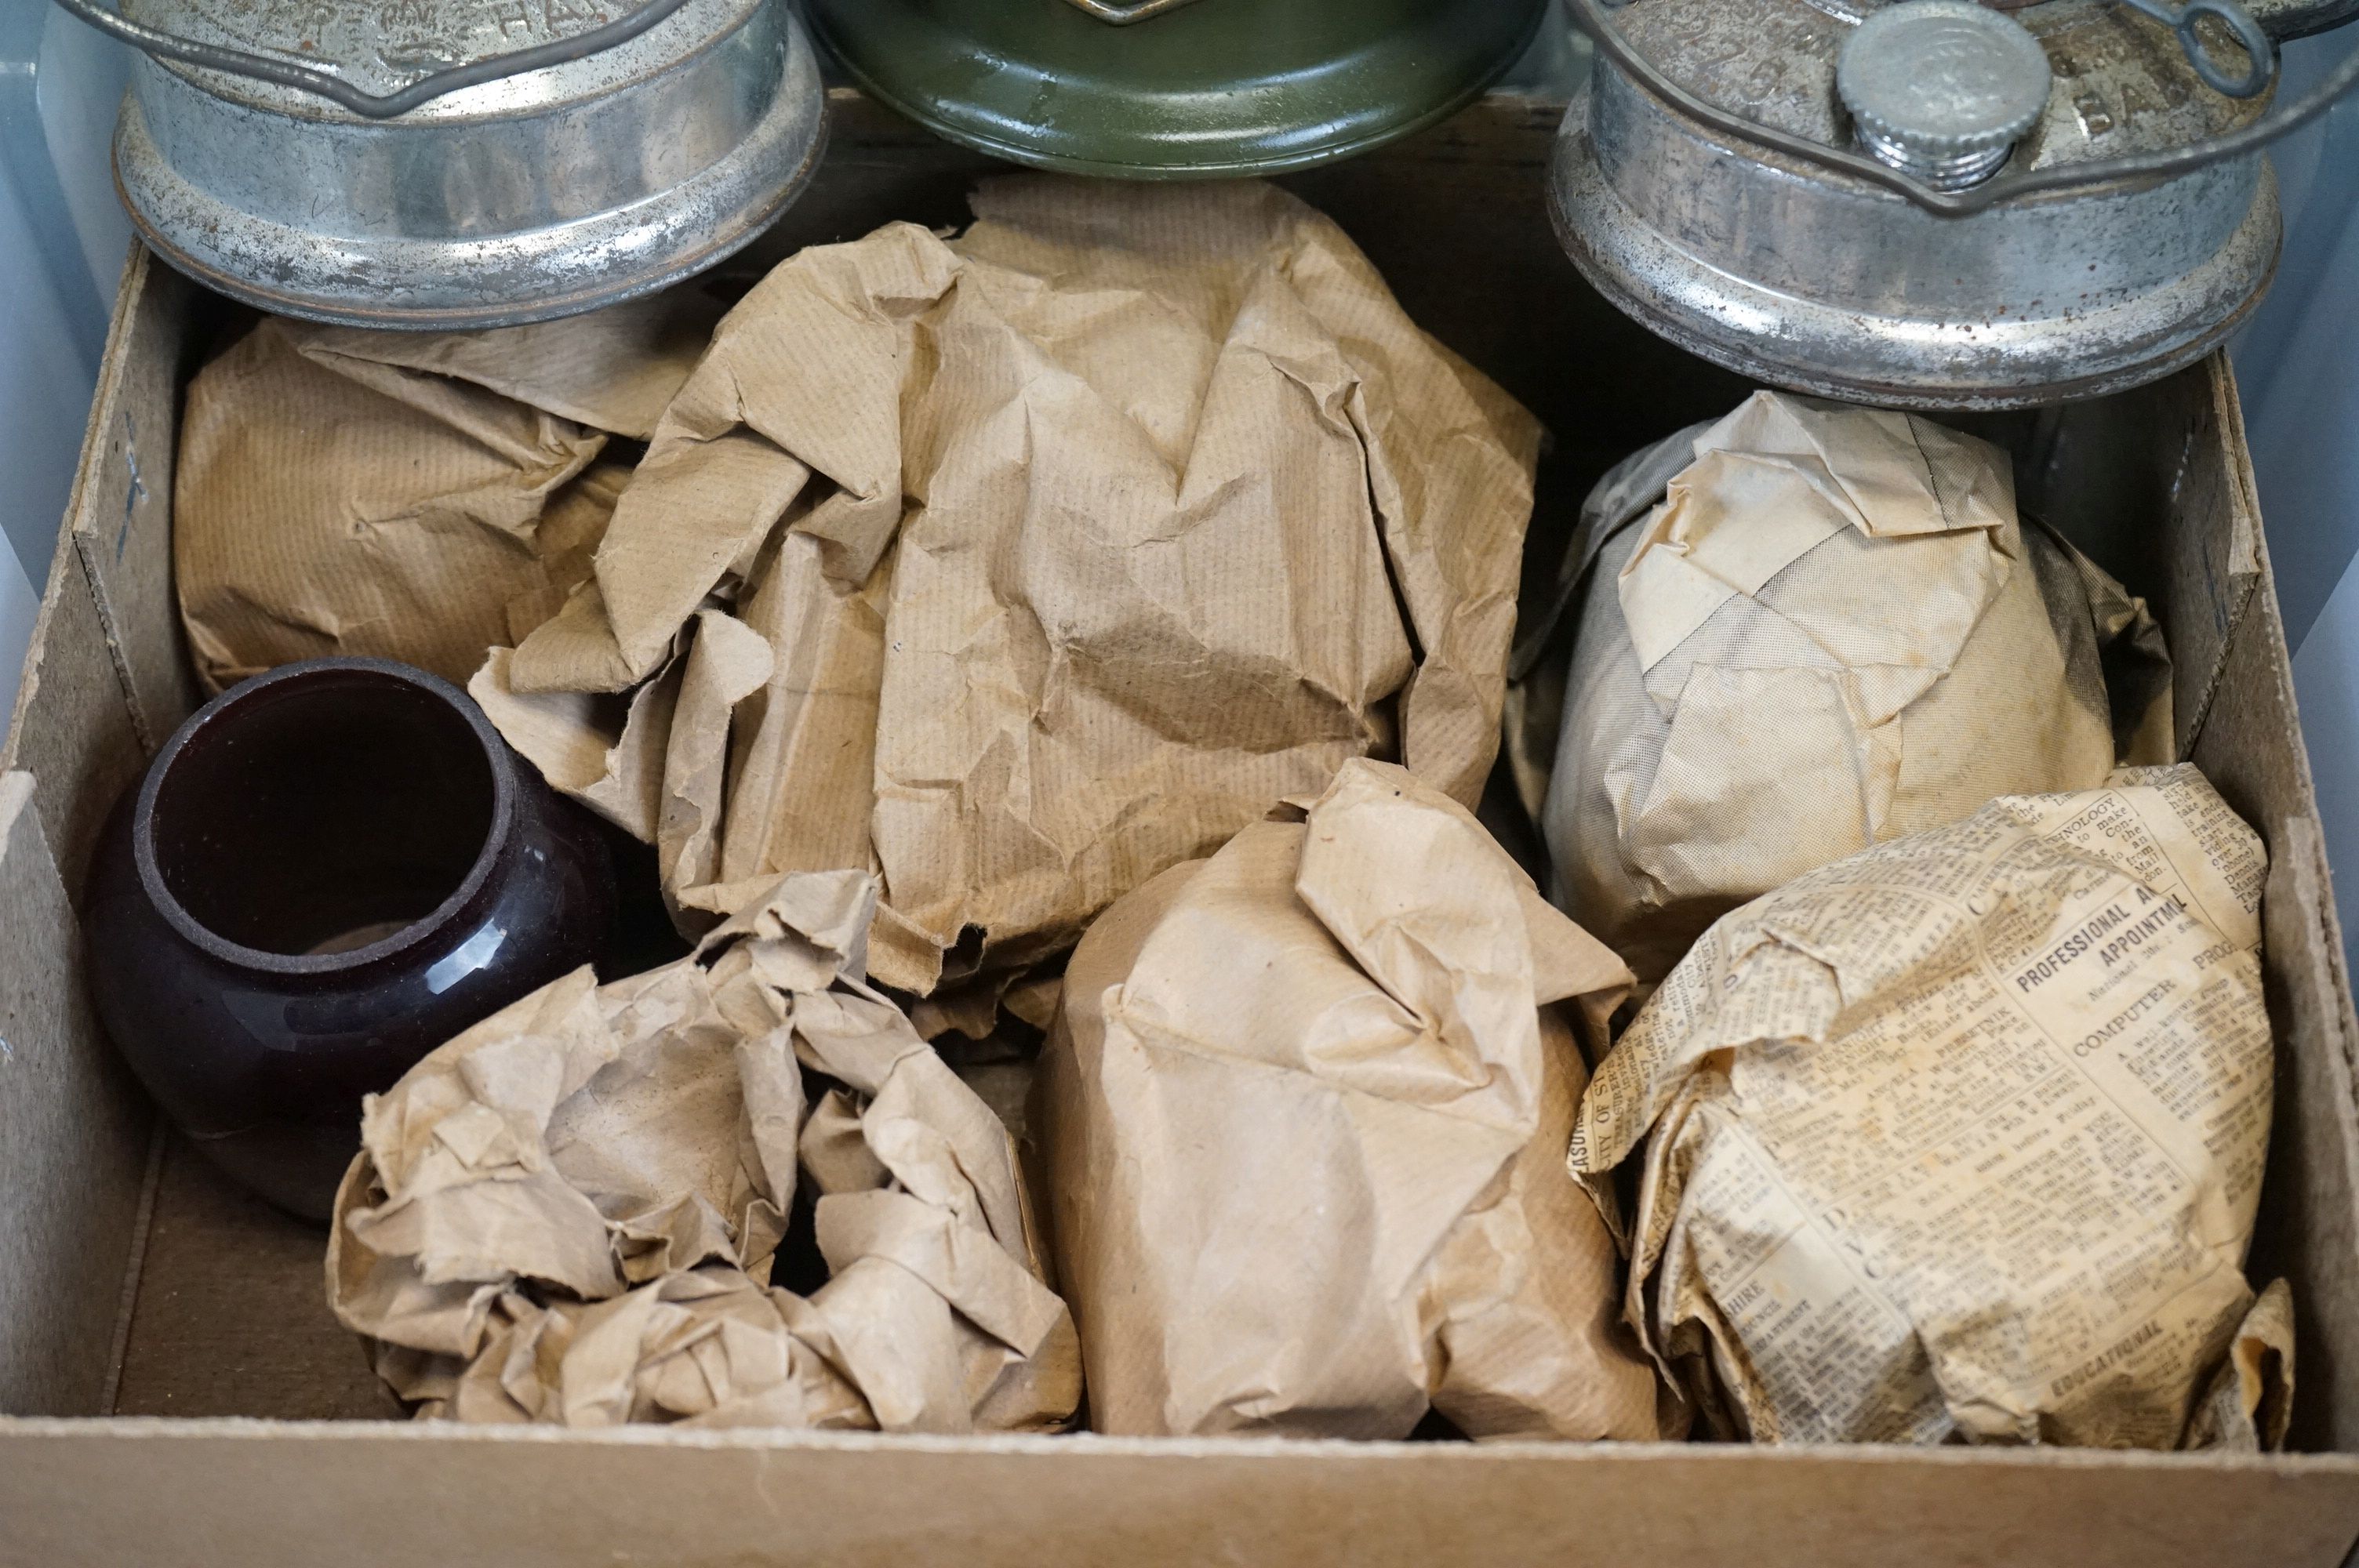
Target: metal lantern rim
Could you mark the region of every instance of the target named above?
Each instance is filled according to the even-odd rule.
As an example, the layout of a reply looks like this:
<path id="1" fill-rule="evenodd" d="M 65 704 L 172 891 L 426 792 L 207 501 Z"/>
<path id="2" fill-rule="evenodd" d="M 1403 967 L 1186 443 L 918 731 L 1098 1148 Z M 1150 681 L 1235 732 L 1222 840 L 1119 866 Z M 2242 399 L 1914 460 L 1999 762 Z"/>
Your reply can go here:
<path id="1" fill-rule="evenodd" d="M 2143 312 L 2187 325 L 2176 337 L 2136 339 L 2109 355 L 2060 345 L 2053 319 L 2030 316 L 2010 324 L 1905 320 L 1825 300 L 1808 299 L 1733 275 L 1686 251 L 1628 206 L 1596 157 L 1586 116 L 1591 90 L 1584 89 L 1571 104 L 1551 157 L 1546 200 L 1560 242 L 1584 279 L 1624 313 L 1690 353 L 1768 384 L 1843 401 L 1933 412 L 2007 410 L 2105 395 L 2157 380 L 2204 356 L 2230 336 L 2257 305 L 2277 259 L 2280 222 L 2274 178 L 2262 161 L 2250 203 L 2224 244 L 2191 272 L 2121 303 L 2076 319 L 2086 329 Z M 1933 368 L 1913 377 L 1875 379 L 1830 367 L 1864 363 L 1870 324 L 1886 330 L 1914 328 Z M 1662 287 L 1650 289 L 1636 280 L 1658 273 Z M 1685 294 L 1696 302 L 1682 308 L 1671 297 Z"/>
<path id="2" fill-rule="evenodd" d="M 643 296 L 709 268 L 752 242 L 802 193 L 825 147 L 829 107 L 813 46 L 784 0 L 760 0 L 721 45 L 690 52 L 668 72 L 590 103 L 495 122 L 347 123 L 326 125 L 217 98 L 160 62 L 141 62 L 117 125 L 113 152 L 117 191 L 143 241 L 170 265 L 218 292 L 272 313 L 338 325 L 419 331 L 513 326 L 571 316 Z M 590 183 L 560 180 L 542 155 L 589 157 Z M 681 129 L 676 114 L 685 93 L 710 108 L 707 121 Z"/>

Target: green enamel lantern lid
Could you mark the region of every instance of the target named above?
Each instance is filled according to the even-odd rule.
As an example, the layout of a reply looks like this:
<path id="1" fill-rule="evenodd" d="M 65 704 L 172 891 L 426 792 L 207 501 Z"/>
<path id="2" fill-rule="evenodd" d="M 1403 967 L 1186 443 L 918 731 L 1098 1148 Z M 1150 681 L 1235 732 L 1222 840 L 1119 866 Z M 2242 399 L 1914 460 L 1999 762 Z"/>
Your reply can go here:
<path id="1" fill-rule="evenodd" d="M 1340 159 L 1422 128 L 1460 107 L 1511 66 L 1539 27 L 1549 0 L 805 0 L 806 17 L 864 91 L 950 139 L 1028 165 L 1076 173 L 1138 178 L 1225 177 L 1280 171 Z"/>

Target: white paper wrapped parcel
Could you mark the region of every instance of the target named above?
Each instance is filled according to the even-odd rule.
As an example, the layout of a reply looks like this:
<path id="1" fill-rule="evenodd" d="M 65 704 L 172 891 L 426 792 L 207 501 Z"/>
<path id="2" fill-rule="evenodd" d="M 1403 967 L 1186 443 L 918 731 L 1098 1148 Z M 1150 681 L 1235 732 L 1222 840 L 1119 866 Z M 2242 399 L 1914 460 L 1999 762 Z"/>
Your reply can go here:
<path id="1" fill-rule="evenodd" d="M 1082 1330 L 1093 1428 L 1107 1433 L 1404 1437 L 1432 1407 L 1473 1437 L 1645 1438 L 1657 1436 L 1657 1381 L 1617 1320 L 1617 1260 L 1609 1230 L 1560 1162 L 1583 1072 L 1571 1031 L 1549 1004 L 1566 998 L 1594 1042 L 1630 982 L 1622 963 L 1558 913 L 1463 808 L 1396 766 L 1351 762 L 1303 816 L 1249 826 L 1210 858 L 1168 871 L 1101 916 L 1076 952 L 1038 1082 L 1031 1130 L 1041 1149 L 1060 1279 Z"/>
<path id="2" fill-rule="evenodd" d="M 1055 1428 L 1079 1402 L 1079 1355 L 1070 1314 L 1046 1283 L 1013 1144 L 998 1119 L 862 977 L 876 886 L 864 873 L 790 874 L 709 935 L 692 957 L 600 988 L 586 968 L 503 1010 L 434 1052 L 363 1110 L 363 1149 L 338 1193 L 326 1272 L 340 1319 L 372 1341 L 379 1374 L 422 1414 L 466 1421 L 603 1425 L 646 1421 L 944 1432 Z M 816 1238 L 830 1277 L 807 1298 L 766 1282 L 801 1180 L 816 1192 Z M 805 1071 L 828 1087 L 807 1099 Z"/>
<path id="3" fill-rule="evenodd" d="M 1716 424 L 1633 456 L 1593 493 L 1561 586 L 1581 617 L 1568 662 L 1546 616 L 1518 652 L 1519 712 L 1509 730 L 1527 806 L 1542 816 L 1560 904 L 1653 982 L 1712 918 L 1790 878 L 1875 842 L 1962 818 L 1995 795 L 2094 787 L 2117 763 L 2169 760 L 2169 681 L 2159 633 L 2141 603 L 2046 527 L 2018 519 L 2009 459 L 1995 447 L 1909 414 L 1838 406 L 1763 391 Z"/>
<path id="4" fill-rule="evenodd" d="M 1997 799 L 1966 820 L 1884 844 L 1810 873 L 1718 921 L 1650 999 L 1589 1086 L 1570 1152 L 1574 1173 L 1598 1185 L 1623 1162 L 1643 1159 L 1627 1312 L 1715 1432 L 1766 1442 L 1990 1442 L 2154 1447 L 2281 1443 L 2292 1379 L 2290 1306 L 2282 1283 L 2256 1297 L 2244 1274 L 2268 1141 L 2274 1058 L 2258 956 L 2264 849 L 2193 767 L 2125 770 L 2099 790 Z"/>

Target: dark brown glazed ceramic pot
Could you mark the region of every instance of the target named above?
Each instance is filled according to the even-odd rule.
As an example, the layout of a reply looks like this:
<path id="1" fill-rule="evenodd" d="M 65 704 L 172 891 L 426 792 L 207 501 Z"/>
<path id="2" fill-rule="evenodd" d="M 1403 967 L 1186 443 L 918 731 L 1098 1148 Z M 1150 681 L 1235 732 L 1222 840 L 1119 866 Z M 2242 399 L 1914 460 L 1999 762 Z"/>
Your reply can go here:
<path id="1" fill-rule="evenodd" d="M 99 843 L 82 914 L 94 1000 L 103 1027 L 169 1118 L 224 1171 L 277 1206 L 324 1219 L 339 1178 L 357 1149 L 361 1096 L 386 1089 L 424 1054 L 486 1015 L 595 957 L 614 920 L 614 871 L 594 824 L 517 759 L 467 696 L 437 676 L 388 660 L 336 657 L 288 665 L 238 685 L 189 719 L 114 809 Z"/>

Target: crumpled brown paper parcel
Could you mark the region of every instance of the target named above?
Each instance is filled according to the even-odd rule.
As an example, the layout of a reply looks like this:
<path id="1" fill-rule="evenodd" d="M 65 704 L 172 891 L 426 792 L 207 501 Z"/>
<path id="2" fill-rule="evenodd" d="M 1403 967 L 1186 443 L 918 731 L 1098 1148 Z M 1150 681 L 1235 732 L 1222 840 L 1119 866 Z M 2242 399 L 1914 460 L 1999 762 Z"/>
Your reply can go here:
<path id="1" fill-rule="evenodd" d="M 652 1421 L 944 1432 L 1050 1428 L 1068 1422 L 1080 1400 L 1079 1355 L 1068 1310 L 1046 1284 L 1012 1141 L 996 1118 L 862 977 L 875 886 L 863 872 L 791 874 L 709 935 L 692 957 L 601 988 L 586 968 L 505 1009 L 440 1048 L 363 1109 L 363 1149 L 338 1192 L 326 1276 L 336 1315 L 372 1342 L 380 1375 L 424 1416 L 598 1426 Z M 767 1283 L 801 1181 L 816 1193 L 815 1235 L 829 1277 L 807 1297 Z M 805 1072 L 829 1087 L 807 1099 Z"/>
<path id="2" fill-rule="evenodd" d="M 2292 1380 L 2291 1313 L 2281 1282 L 2256 1298 L 2243 1273 L 2268 1141 L 2274 1059 L 2258 957 L 2264 848 L 2194 768 L 2125 769 L 2095 791 L 1999 798 L 1966 820 L 1888 842 L 1810 873 L 1720 920 L 1650 999 L 1589 1085 L 1570 1151 L 1572 1169 L 1594 1184 L 1626 1160 L 1643 1158 L 1627 1314 L 1716 1433 L 1764 1442 L 2035 1443 L 2168 1449 L 2199 1442 L 2250 1448 L 2282 1444 Z"/>
<path id="3" fill-rule="evenodd" d="M 516 649 L 496 653 L 470 688 L 510 740 L 556 782 L 654 841 L 679 906 L 720 914 L 783 870 L 873 867 L 886 887 L 871 961 L 878 979 L 922 996 L 984 970 L 1002 978 L 1070 946 L 1099 909 L 1170 864 L 1209 853 L 1280 797 L 1318 789 L 1350 756 L 1396 756 L 1437 788 L 1473 801 L 1495 755 L 1538 427 L 1514 401 L 1416 329 L 1335 224 L 1267 184 L 1144 187 L 1026 176 L 985 182 L 973 199 L 977 222 L 952 241 L 906 223 L 798 254 L 773 271 L 721 324 L 711 351 L 668 409 L 596 554 L 594 579 Z M 590 694 L 634 691 L 627 729 L 594 710 Z"/>
<path id="4" fill-rule="evenodd" d="M 422 333 L 339 328 L 267 318 L 194 377 L 188 393 L 175 485 L 175 568 L 184 622 L 200 676 L 212 690 L 291 660 L 342 654 L 395 657 L 464 683 L 494 645 L 511 645 L 558 610 L 590 562 L 630 468 L 609 453 L 609 434 L 644 439 L 706 345 L 721 307 L 693 287 L 565 320 L 470 332 Z"/>
<path id="5" fill-rule="evenodd" d="M 1657 1381 L 1617 1318 L 1616 1252 L 1607 1227 L 1560 1162 L 1584 1073 L 1571 1031 L 1549 1004 L 1564 999 L 1596 1047 L 1630 978 L 1618 959 L 1557 912 L 1462 807 L 1397 766 L 1356 760 L 1298 817 L 1248 826 L 1210 859 L 1171 869 L 1118 902 L 1093 925 L 1068 967 L 1062 1011 L 1043 1052 L 1030 1130 L 1040 1150 L 1060 1279 L 1082 1331 L 1093 1430 L 1135 1434 L 1253 1433 L 1398 1439 L 1433 1408 L 1475 1438 L 1651 1439 L 1658 1435 Z"/>
<path id="6" fill-rule="evenodd" d="M 1719 914 L 1805 871 L 1878 841 L 1960 819 L 1996 795 L 2096 786 L 2116 764 L 2170 759 L 2169 671 L 2159 631 L 2140 601 L 2043 524 L 2017 519 L 2009 459 L 1999 449 L 1919 416 L 1759 392 L 1719 422 L 1633 455 L 1592 494 L 1561 586 L 1581 609 L 1572 638 L 1539 616 L 1517 649 L 1518 696 L 1508 742 L 1527 806 L 1542 818 L 1559 903 L 1653 982 Z"/>

